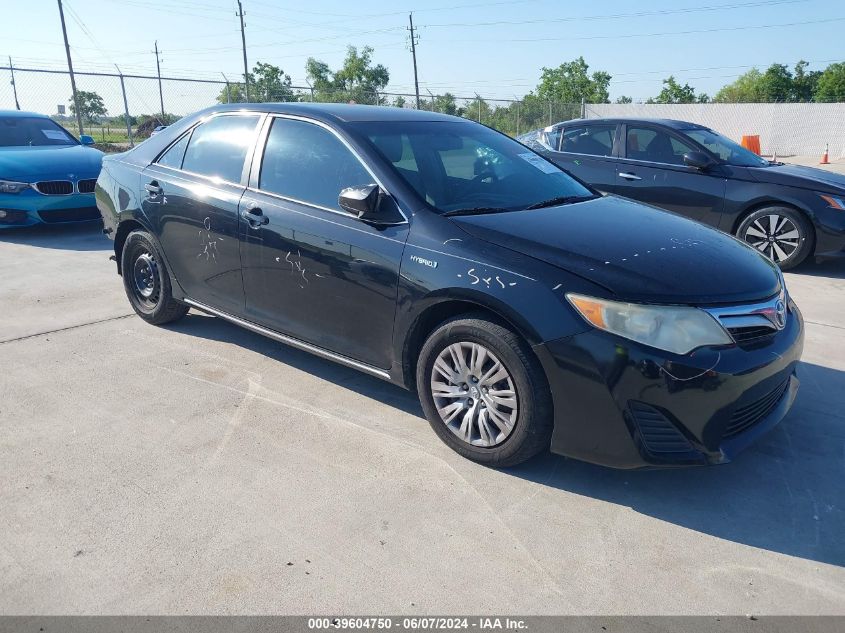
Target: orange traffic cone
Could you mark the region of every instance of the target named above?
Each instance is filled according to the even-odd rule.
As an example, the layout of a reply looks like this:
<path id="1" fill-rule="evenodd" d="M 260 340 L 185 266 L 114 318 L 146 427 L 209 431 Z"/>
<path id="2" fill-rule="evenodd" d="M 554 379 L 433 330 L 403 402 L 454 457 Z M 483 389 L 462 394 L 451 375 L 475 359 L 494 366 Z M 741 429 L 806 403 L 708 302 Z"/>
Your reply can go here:
<path id="1" fill-rule="evenodd" d="M 826 143 L 826 147 L 823 155 L 821 159 L 820 164 L 824 165 L 829 164 L 829 147 Z"/>

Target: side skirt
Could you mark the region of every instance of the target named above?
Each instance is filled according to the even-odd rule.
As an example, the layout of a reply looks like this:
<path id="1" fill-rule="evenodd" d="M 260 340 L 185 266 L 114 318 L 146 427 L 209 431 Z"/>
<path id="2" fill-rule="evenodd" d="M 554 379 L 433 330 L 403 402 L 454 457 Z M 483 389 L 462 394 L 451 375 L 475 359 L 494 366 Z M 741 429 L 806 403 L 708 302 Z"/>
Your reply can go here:
<path id="1" fill-rule="evenodd" d="M 274 331 L 200 303 L 188 298 L 182 300 L 190 306 L 214 316 L 222 318 L 246 329 L 312 354 L 353 368 L 391 382 L 391 375 L 386 371 L 350 358 L 324 349 Z"/>

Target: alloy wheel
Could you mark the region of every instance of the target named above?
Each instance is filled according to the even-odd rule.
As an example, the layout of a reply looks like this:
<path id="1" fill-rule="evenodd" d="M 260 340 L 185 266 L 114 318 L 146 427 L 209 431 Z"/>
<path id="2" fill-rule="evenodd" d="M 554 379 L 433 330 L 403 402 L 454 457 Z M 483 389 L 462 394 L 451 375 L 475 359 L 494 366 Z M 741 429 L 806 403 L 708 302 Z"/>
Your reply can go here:
<path id="1" fill-rule="evenodd" d="M 751 222 L 745 230 L 743 239 L 775 262 L 781 264 L 794 255 L 799 248 L 801 237 L 798 228 L 792 220 L 785 216 L 774 214 L 762 216 Z"/>
<path id="2" fill-rule="evenodd" d="M 503 363 L 485 346 L 473 342 L 457 342 L 449 345 L 439 353 L 433 365 L 430 381 L 431 393 L 436 408 L 443 423 L 461 440 L 473 446 L 492 447 L 504 442 L 512 433 L 518 417 L 518 401 L 513 379 Z"/>

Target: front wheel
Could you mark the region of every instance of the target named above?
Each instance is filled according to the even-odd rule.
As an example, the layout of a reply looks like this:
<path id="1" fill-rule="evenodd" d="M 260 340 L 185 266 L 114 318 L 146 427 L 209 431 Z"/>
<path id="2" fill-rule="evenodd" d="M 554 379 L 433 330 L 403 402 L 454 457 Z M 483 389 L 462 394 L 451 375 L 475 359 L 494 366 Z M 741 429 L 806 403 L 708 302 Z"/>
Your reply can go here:
<path id="1" fill-rule="evenodd" d="M 417 389 L 425 415 L 437 435 L 456 452 L 476 462 L 499 467 L 511 466 L 527 460 L 549 446 L 553 421 L 551 396 L 545 373 L 531 350 L 517 334 L 505 327 L 480 316 L 476 318 L 471 315 L 447 320 L 431 334 L 423 346 L 418 359 L 416 377 Z"/>
<path id="2" fill-rule="evenodd" d="M 188 311 L 189 307 L 173 299 L 169 275 L 159 251 L 149 233 L 138 229 L 129 234 L 124 245 L 121 258 L 121 270 L 126 294 L 135 312 L 144 320 L 155 325 L 159 325 L 175 321 L 183 317 Z"/>
<path id="3" fill-rule="evenodd" d="M 756 210 L 745 218 L 737 230 L 737 237 L 745 241 L 772 260 L 784 271 L 799 266 L 813 250 L 813 237 L 812 226 L 805 215 L 791 208 L 774 206 Z"/>

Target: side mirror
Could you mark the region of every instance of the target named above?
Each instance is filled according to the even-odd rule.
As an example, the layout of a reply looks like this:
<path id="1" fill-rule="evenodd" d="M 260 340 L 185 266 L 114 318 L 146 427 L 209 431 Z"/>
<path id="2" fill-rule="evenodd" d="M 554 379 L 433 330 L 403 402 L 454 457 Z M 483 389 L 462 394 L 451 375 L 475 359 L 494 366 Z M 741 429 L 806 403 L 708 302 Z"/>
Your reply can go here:
<path id="1" fill-rule="evenodd" d="M 694 151 L 684 154 L 683 159 L 684 164 L 691 167 L 701 170 L 705 170 L 715 164 L 712 158 L 703 152 Z"/>
<path id="2" fill-rule="evenodd" d="M 84 145 L 94 145 L 95 141 L 93 137 L 89 135 L 83 134 L 84 135 L 80 135 L 80 142 Z"/>
<path id="3" fill-rule="evenodd" d="M 341 191 L 339 197 L 338 202 L 341 208 L 360 219 L 365 220 L 376 220 L 379 216 L 379 209 L 383 193 L 380 187 L 376 183 L 362 186 L 346 188 Z"/>

